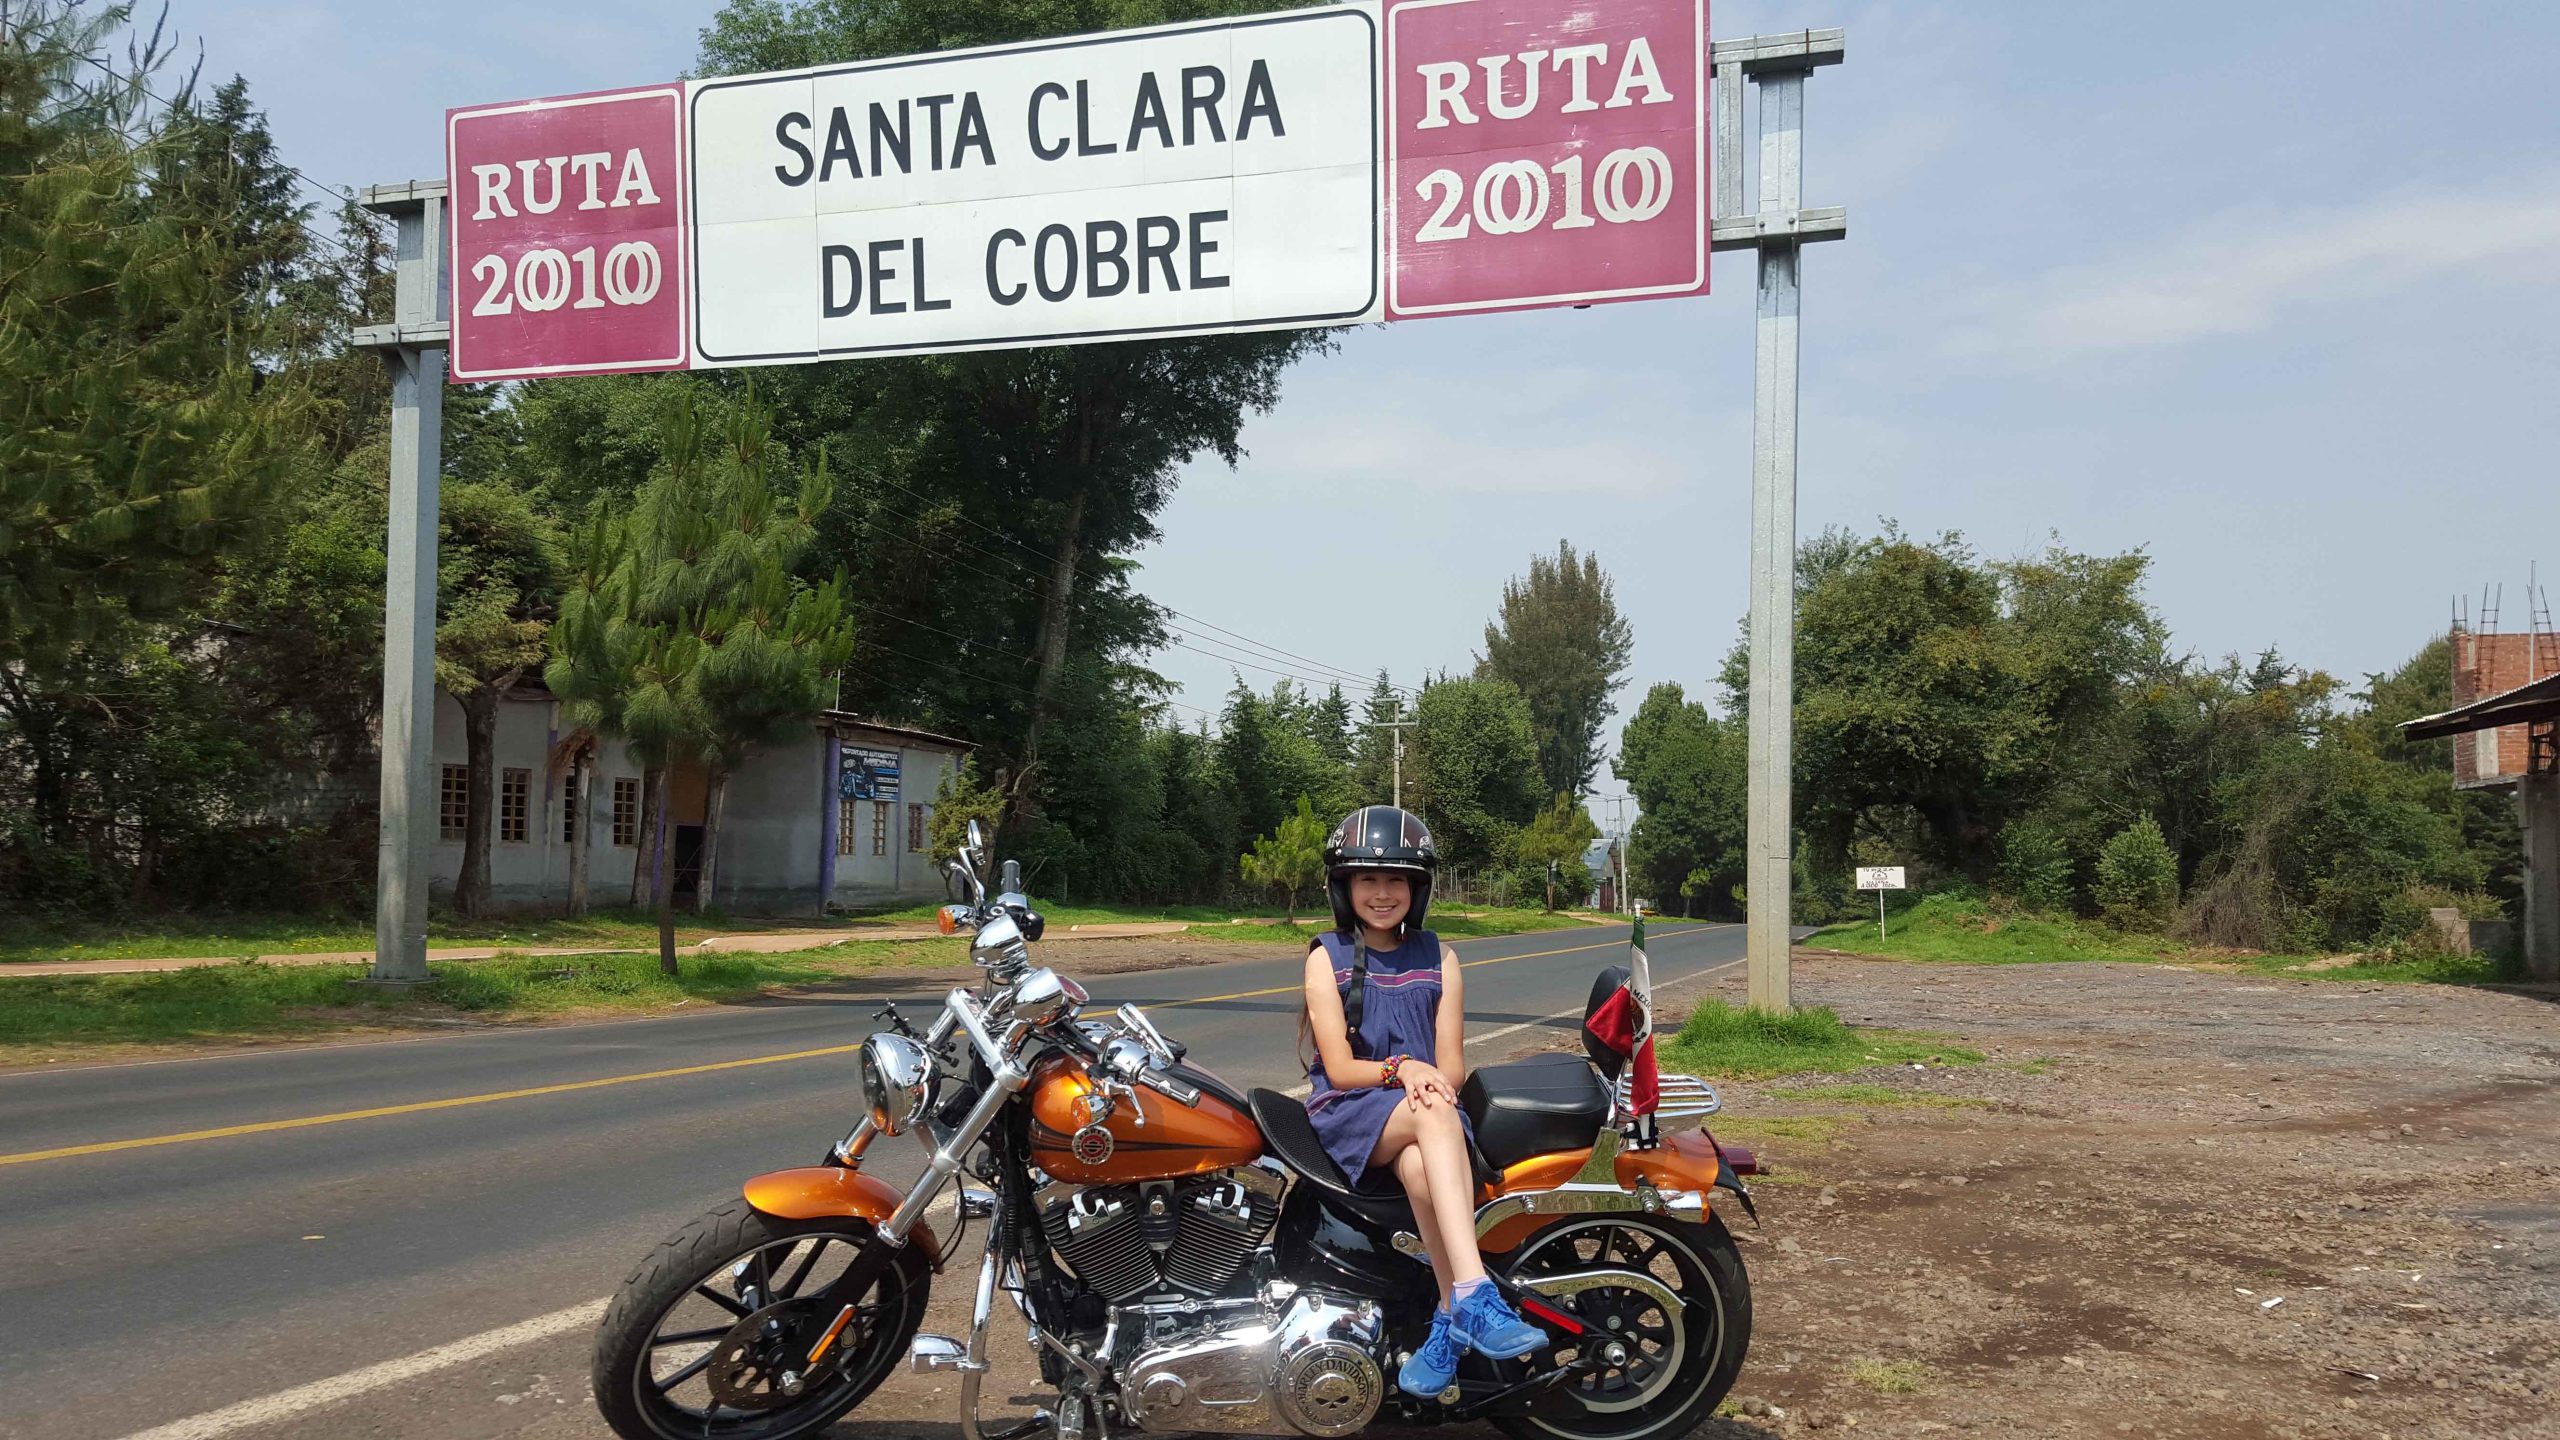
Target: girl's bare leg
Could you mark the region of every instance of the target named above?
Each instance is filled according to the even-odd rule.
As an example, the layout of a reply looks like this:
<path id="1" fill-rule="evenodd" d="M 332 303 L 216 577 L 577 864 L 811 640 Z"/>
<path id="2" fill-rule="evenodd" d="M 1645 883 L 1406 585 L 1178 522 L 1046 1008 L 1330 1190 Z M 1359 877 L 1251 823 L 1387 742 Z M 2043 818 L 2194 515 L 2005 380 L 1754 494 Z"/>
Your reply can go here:
<path id="1" fill-rule="evenodd" d="M 1410 1102 L 1398 1104 L 1373 1154 L 1372 1163 L 1389 1163 L 1408 1149 L 1418 1152 L 1428 1190 L 1428 1206 L 1438 1226 L 1438 1237 L 1425 1237 L 1433 1252 L 1435 1272 L 1449 1289 L 1483 1278 L 1484 1272 L 1475 1242 L 1472 1176 L 1465 1152 L 1464 1134 L 1456 1109 L 1445 1101 L 1419 1111 Z M 1425 1206 L 1423 1196 L 1414 1195 L 1417 1212 Z"/>
<path id="2" fill-rule="evenodd" d="M 1445 1311 L 1452 1303 L 1453 1282 L 1448 1269 L 1448 1247 L 1442 1236 L 1439 1219 L 1432 1207 L 1427 1171 L 1418 1149 L 1410 1146 L 1396 1155 L 1393 1166 L 1411 1201 L 1420 1237 L 1428 1251 L 1440 1295 L 1440 1307 Z"/>

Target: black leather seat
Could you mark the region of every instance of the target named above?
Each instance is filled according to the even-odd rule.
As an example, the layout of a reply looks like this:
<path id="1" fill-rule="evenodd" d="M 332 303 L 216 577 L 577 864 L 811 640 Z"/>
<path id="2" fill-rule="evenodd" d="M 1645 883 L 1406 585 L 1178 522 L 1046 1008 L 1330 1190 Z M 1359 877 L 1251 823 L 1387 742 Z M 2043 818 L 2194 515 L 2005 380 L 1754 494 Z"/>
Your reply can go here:
<path id="1" fill-rule="evenodd" d="M 1611 1095 L 1588 1061 L 1577 1055 L 1558 1053 L 1478 1068 L 1471 1073 L 1461 1091 L 1461 1107 L 1472 1123 L 1477 1149 L 1488 1163 L 1500 1170 L 1536 1156 L 1591 1147 L 1611 1114 Z"/>
<path id="2" fill-rule="evenodd" d="M 1351 1217 L 1391 1231 L 1416 1229 L 1408 1198 L 1398 1186 L 1379 1193 L 1361 1190 L 1334 1163 L 1315 1131 L 1302 1100 L 1259 1087 L 1249 1093 L 1249 1107 L 1269 1151 L 1323 1195 L 1328 1204 Z"/>

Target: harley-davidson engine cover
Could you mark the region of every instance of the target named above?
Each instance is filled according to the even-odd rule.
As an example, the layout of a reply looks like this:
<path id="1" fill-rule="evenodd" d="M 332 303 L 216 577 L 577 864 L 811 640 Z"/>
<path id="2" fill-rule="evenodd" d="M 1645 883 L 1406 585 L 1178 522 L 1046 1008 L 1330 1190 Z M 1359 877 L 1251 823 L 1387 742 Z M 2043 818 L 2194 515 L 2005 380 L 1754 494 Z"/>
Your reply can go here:
<path id="1" fill-rule="evenodd" d="M 1369 1423 L 1384 1398 L 1386 1379 L 1377 1355 L 1381 1320 L 1374 1304 L 1275 1286 L 1266 1305 L 1167 1340 L 1138 1354 L 1121 1371 L 1123 1409 L 1134 1426 L 1147 1432 L 1202 1432 L 1340 1437 L 1355 1434 Z"/>

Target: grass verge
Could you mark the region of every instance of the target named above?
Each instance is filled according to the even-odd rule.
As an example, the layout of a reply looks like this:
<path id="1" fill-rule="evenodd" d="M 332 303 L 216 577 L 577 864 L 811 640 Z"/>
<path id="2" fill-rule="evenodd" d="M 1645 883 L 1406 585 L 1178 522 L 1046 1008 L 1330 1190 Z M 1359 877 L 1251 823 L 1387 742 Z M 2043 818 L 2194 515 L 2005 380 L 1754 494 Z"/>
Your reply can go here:
<path id="1" fill-rule="evenodd" d="M 1759 1092 L 1768 1098 L 1815 1103 L 1832 1103 L 1887 1108 L 1971 1109 L 1991 1108 L 1991 1102 L 1975 1098 L 1937 1095 L 1872 1084 L 1846 1083 L 1803 1087 L 1772 1087 Z"/>
<path id="2" fill-rule="evenodd" d="M 1659 1048 L 1660 1065 L 1665 1070 L 1735 1078 L 1759 1078 L 1800 1073 L 1847 1073 L 1877 1065 L 1914 1063 L 1956 1065 L 1980 1063 L 1982 1055 L 1931 1033 L 1849 1027 L 1828 1007 L 1805 1008 L 1783 1015 L 1731 1006 L 1720 1000 L 1706 999 L 1693 1009 L 1681 1029 Z"/>
<path id="3" fill-rule="evenodd" d="M 226 959 L 372 949 L 374 933 L 370 916 L 222 914 L 111 921 L 21 922 L 0 937 L 0 963 L 70 960 L 186 958 Z M 441 912 L 430 920 L 430 947 L 486 946 L 532 948 L 595 947 L 653 949 L 658 941 L 654 914 L 645 910 L 611 909 L 576 919 L 535 915 L 496 916 L 476 921 Z M 1294 925 L 1260 914 L 1244 916 L 1210 907 L 1061 907 L 1041 909 L 1056 934 L 1077 926 L 1175 922 L 1189 924 L 1195 937 L 1302 947 L 1324 922 L 1306 914 Z M 889 924 L 931 924 L 938 907 L 923 904 L 851 918 L 733 917 L 720 912 L 680 916 L 676 931 L 678 945 L 690 946 L 712 936 L 788 930 L 841 929 L 858 939 L 864 929 Z M 1434 919 L 1433 928 L 1448 940 L 1578 928 L 1586 923 L 1572 916 L 1531 910 L 1452 907 L 1454 912 Z"/>
<path id="4" fill-rule="evenodd" d="M 436 966 L 428 983 L 406 994 L 390 995 L 352 988 L 346 983 L 366 973 L 362 965 L 268 966 L 245 961 L 139 974 L 23 977 L 0 983 L 0 1059 L 39 1059 L 56 1050 L 252 1039 L 292 1039 L 330 1031 L 462 1019 L 502 1022 L 584 1013 L 659 1013 L 688 1002 L 721 1003 L 751 998 L 772 987 L 836 979 L 903 967 L 938 967 L 953 963 L 950 945 L 918 943 L 774 954 L 698 954 L 681 957 L 679 976 L 665 977 L 654 954 L 500 958 Z"/>
<path id="5" fill-rule="evenodd" d="M 2070 917 L 1998 913 L 1978 897 L 1959 894 L 1927 895 L 1889 919 L 1883 938 L 1871 920 L 1830 926 L 1801 941 L 1806 947 L 1932 963 L 2009 964 L 2069 962 L 2168 963 L 2198 968 L 2307 979 L 2479 985 L 2509 978 L 2497 960 L 2479 956 L 2439 956 L 2399 959 L 2356 956 L 2280 955 L 2200 949 L 2167 936 L 2124 932 Z"/>

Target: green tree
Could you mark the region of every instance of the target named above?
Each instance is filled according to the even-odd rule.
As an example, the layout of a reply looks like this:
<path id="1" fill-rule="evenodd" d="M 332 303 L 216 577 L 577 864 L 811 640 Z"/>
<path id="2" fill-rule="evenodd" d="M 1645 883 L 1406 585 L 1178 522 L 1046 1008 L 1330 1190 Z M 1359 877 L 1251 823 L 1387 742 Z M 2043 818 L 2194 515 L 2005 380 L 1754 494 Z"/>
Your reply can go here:
<path id="1" fill-rule="evenodd" d="M 144 627 L 185 617 L 215 589 L 221 555 L 256 530 L 288 457 L 295 411 L 291 396 L 259 391 L 246 341 L 234 328 L 225 295 L 225 255 L 181 215 L 154 203 L 149 179 L 177 145 L 143 89 L 161 56 L 145 47 L 120 71 L 106 60 L 108 39 L 129 17 L 128 6 L 81 7 L 32 0 L 0 16 L 0 277 L 0 505 L 0 713 L 28 767 L 32 830 L 49 846 L 75 845 L 66 717 L 103 697 L 81 694 L 82 676 L 101 672 L 81 655 L 90 645 L 140 643 Z"/>
<path id="2" fill-rule="evenodd" d="M 2074 862 L 2062 838 L 2049 828 L 2030 820 L 2010 825 L 2002 835 L 1997 891 L 2023 909 L 2034 913 L 2069 914 L 2074 901 Z"/>
<path id="3" fill-rule="evenodd" d="M 1471 868 L 1509 864 L 1520 827 L 1536 815 L 1543 786 L 1528 703 L 1506 680 L 1479 678 L 1444 678 L 1426 686 L 1415 709 L 1416 728 L 1407 766 L 1408 808 L 1417 808 L 1430 825 L 1446 863 Z"/>
<path id="4" fill-rule="evenodd" d="M 1860 841 L 1875 841 L 1981 880 L 1994 869 L 2000 831 L 2044 801 L 2116 714 L 2123 686 L 2162 650 L 2161 627 L 2139 597 L 2146 556 L 2087 557 L 2055 547 L 2030 560 L 1984 564 L 1954 535 L 1923 545 L 1890 530 L 1870 541 L 1833 533 L 1809 545 L 1800 568 L 1796 660 L 1796 770 L 1800 828 L 1814 864 L 1838 870 Z M 1747 653 L 1739 646 L 1728 658 L 1723 677 L 1734 713 L 1747 709 Z"/>
<path id="5" fill-rule="evenodd" d="M 1309 796 L 1298 796 L 1294 815 L 1281 822 L 1275 831 L 1257 839 L 1251 851 L 1241 856 L 1240 869 L 1245 882 L 1279 891 L 1286 895 L 1287 923 L 1294 926 L 1299 893 L 1322 878 L 1324 871 L 1322 854 L 1328 828 L 1327 821 L 1316 813 Z"/>
<path id="6" fill-rule="evenodd" d="M 2100 852 L 2093 894 L 2103 916 L 2112 924 L 2130 931 L 2158 932 L 2167 926 L 2178 900 L 2177 863 L 2158 825 L 2146 815 L 2110 839 Z"/>
<path id="7" fill-rule="evenodd" d="M 1569 894 L 1581 895 L 1589 877 L 1584 859 L 1591 843 L 1599 838 L 1599 829 L 1585 808 L 1570 794 L 1558 791 L 1549 806 L 1537 814 L 1521 834 L 1518 849 L 1519 861 L 1545 888 L 1545 909 L 1554 911 L 1557 879 L 1562 874 Z M 1581 874 L 1581 883 L 1576 883 L 1567 870 Z"/>
<path id="8" fill-rule="evenodd" d="M 1727 909 L 1745 874 L 1747 739 L 1742 723 L 1714 716 L 1701 704 L 1688 700 L 1678 683 L 1654 685 L 1622 733 L 1613 771 L 1636 798 L 1640 813 L 1629 842 L 1628 869 L 1654 895 L 1679 893 L 1694 906 L 1703 900 L 1713 912 Z"/>
<path id="9" fill-rule="evenodd" d="M 453 894 L 454 907 L 466 917 L 484 915 L 489 904 L 491 831 L 495 816 L 495 739 L 500 706 L 525 680 L 540 676 L 547 657 L 548 617 L 556 610 L 559 539 L 553 526 L 519 493 L 491 485 L 460 485 L 447 488 L 441 496 L 435 669 L 437 686 L 456 699 L 463 713 L 467 763 L 467 803 L 464 850 Z"/>
<path id="10" fill-rule="evenodd" d="M 1560 541 L 1554 556 L 1534 556 L 1527 576 L 1506 582 L 1497 618 L 1485 628 L 1485 651 L 1477 665 L 1477 674 L 1506 680 L 1523 694 L 1531 713 L 1546 790 L 1586 795 L 1600 759 L 1599 736 L 1616 707 L 1610 699 L 1632 659 L 1632 629 L 1614 604 L 1614 586 L 1593 554 L 1579 554 L 1569 541 Z"/>
<path id="11" fill-rule="evenodd" d="M 1324 756 L 1338 765 L 1348 766 L 1352 759 L 1352 709 L 1338 682 L 1330 687 L 1325 698 L 1311 707 L 1307 716 L 1308 737 Z"/>

